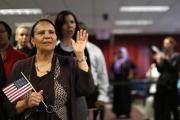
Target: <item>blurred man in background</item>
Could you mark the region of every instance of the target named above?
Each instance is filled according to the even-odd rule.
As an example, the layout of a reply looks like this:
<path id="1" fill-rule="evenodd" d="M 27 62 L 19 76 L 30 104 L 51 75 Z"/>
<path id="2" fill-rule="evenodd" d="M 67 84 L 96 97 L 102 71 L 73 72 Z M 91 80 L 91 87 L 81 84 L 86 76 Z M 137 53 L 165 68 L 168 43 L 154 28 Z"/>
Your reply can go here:
<path id="1" fill-rule="evenodd" d="M 89 55 L 90 63 L 91 72 L 93 77 L 94 83 L 96 87 L 94 93 L 89 96 L 86 97 L 86 99 L 88 106 L 89 109 L 94 108 L 98 108 L 96 109 L 101 110 L 101 115 L 100 119 L 103 120 L 104 112 L 103 112 L 105 108 L 105 104 L 109 102 L 108 92 L 109 84 L 109 79 L 108 77 L 106 65 L 104 56 L 100 48 L 94 44 L 88 41 L 86 47 L 87 50 Z M 82 29 L 87 30 L 87 29 L 86 25 L 82 22 L 79 22 L 79 28 Z M 96 120 L 97 114 L 98 114 L 97 111 L 94 111 L 94 115 L 93 119 Z"/>

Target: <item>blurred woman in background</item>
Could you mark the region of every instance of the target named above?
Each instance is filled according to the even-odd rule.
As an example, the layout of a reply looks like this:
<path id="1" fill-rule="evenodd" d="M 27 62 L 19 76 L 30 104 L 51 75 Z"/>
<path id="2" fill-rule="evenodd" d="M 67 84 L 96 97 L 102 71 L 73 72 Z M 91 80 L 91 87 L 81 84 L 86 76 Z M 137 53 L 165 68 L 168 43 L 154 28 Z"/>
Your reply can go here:
<path id="1" fill-rule="evenodd" d="M 130 118 L 131 106 L 131 80 L 134 78 L 135 74 L 135 68 L 136 68 L 134 64 L 128 57 L 128 52 L 126 48 L 125 47 L 121 47 L 118 52 L 117 54 L 117 58 L 115 60 L 112 65 L 112 69 L 114 86 L 114 93 L 113 106 L 113 110 L 117 117 L 121 117 L 121 115 L 125 116 L 126 118 Z"/>

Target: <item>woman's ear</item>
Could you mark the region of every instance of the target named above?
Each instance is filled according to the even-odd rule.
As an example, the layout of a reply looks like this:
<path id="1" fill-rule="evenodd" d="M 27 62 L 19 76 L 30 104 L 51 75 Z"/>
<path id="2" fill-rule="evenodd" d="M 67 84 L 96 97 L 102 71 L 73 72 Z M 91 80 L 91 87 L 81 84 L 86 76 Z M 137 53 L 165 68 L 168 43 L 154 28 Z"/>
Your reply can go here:
<path id="1" fill-rule="evenodd" d="M 33 46 L 34 48 L 35 46 L 34 39 L 31 37 L 30 41 Z"/>

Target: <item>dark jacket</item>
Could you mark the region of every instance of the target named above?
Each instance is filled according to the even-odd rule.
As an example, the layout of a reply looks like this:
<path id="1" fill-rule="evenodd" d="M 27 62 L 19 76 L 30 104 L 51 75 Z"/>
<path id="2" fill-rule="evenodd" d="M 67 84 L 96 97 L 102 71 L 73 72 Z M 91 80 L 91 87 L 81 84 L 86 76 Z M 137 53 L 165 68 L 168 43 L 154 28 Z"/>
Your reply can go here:
<path id="1" fill-rule="evenodd" d="M 90 72 L 85 72 L 79 69 L 76 63 L 72 57 L 63 57 L 58 55 L 54 55 L 53 59 L 56 58 L 59 60 L 61 72 L 63 72 L 62 76 L 60 76 L 66 79 L 64 80 L 70 80 L 70 102 L 68 106 L 70 112 L 69 116 L 70 120 L 86 120 L 86 118 L 81 118 L 82 115 L 79 112 L 77 108 L 78 106 L 77 101 L 80 96 L 88 94 L 93 90 L 93 81 Z M 17 79 L 22 77 L 20 73 L 21 72 L 22 72 L 27 76 L 29 76 L 34 68 L 35 57 L 34 56 L 18 62 L 17 62 L 13 68 L 12 75 L 11 73 L 10 80 L 11 82 L 17 80 Z M 53 95 L 45 97 L 48 99 L 50 97 L 54 97 Z M 47 86 L 47 89 L 53 89 L 48 87 L 50 86 Z M 52 119 L 47 119 L 46 117 L 46 120 L 50 120 Z M 40 118 L 39 118 L 37 119 L 42 119 Z"/>
<path id="2" fill-rule="evenodd" d="M 3 86 L 4 87 L 6 82 L 6 78 L 4 69 L 4 65 L 1 57 L 0 55 L 0 119 L 2 120 L 6 120 L 7 119 L 7 115 L 6 115 L 4 106 L 3 105 L 4 99 L 5 101 L 5 96 L 3 92 L 2 91 Z"/>
<path id="3" fill-rule="evenodd" d="M 180 55 L 176 53 L 173 53 L 168 60 L 164 59 L 163 58 L 159 64 L 157 64 L 157 68 L 160 73 L 160 77 L 157 83 L 157 84 L 167 88 L 168 89 L 177 89 L 178 71 L 179 73 L 180 69 Z"/>
<path id="4" fill-rule="evenodd" d="M 13 120 L 14 118 L 15 109 L 14 108 L 3 92 L 2 89 L 6 86 L 7 80 L 5 73 L 4 66 L 4 64 L 0 55 L 0 120 Z"/>
<path id="5" fill-rule="evenodd" d="M 87 117 L 88 113 L 88 109 L 87 102 L 85 98 L 85 96 L 81 96 L 83 97 L 79 97 L 77 101 L 79 105 L 78 108 L 80 112 L 80 114 L 82 117 L 83 118 Z M 68 51 L 64 50 L 61 46 L 61 44 L 58 44 L 56 47 L 54 52 L 57 54 L 64 56 L 71 56 L 75 58 L 76 60 L 75 56 L 75 53 L 72 51 Z M 84 51 L 86 58 L 87 56 L 87 60 L 86 60 L 89 67 L 89 69 L 91 65 L 90 64 L 90 60 L 88 52 L 86 48 L 85 49 Z M 85 120 L 83 119 L 78 119 L 81 120 Z"/>
<path id="6" fill-rule="evenodd" d="M 178 75 L 180 68 L 180 56 L 176 53 L 175 52 L 168 58 L 170 59 L 161 59 L 160 63 L 157 64 L 157 68 L 160 73 L 160 76 L 157 82 L 157 92 L 155 93 L 154 102 L 154 107 L 155 113 L 154 111 L 155 116 L 155 120 L 170 120 L 172 115 L 174 119 L 172 120 L 179 120 L 178 103 L 178 94 L 177 87 Z"/>

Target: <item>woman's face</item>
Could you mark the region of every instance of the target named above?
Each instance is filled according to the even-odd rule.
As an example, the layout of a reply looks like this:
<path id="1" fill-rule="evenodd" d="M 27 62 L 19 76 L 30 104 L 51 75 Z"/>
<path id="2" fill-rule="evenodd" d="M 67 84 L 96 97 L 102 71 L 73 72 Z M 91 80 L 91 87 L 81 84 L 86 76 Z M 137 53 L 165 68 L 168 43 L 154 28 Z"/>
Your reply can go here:
<path id="1" fill-rule="evenodd" d="M 16 39 L 19 45 L 23 47 L 27 46 L 27 44 L 29 41 L 29 30 L 26 28 L 19 28 L 16 34 Z"/>
<path id="2" fill-rule="evenodd" d="M 170 42 L 172 41 L 169 39 L 165 39 L 163 42 L 164 51 L 167 52 L 173 50 L 174 46 L 174 44 Z"/>
<path id="3" fill-rule="evenodd" d="M 36 26 L 34 30 L 34 36 L 31 41 L 32 41 L 32 44 L 36 46 L 37 50 L 38 52 L 38 50 L 41 51 L 54 51 L 54 50 L 56 43 L 57 37 L 55 31 L 55 27 L 54 29 L 53 25 L 46 21 L 43 21 L 39 22 Z"/>
<path id="4" fill-rule="evenodd" d="M 3 24 L 0 23 L 0 47 L 3 47 L 7 45 L 9 40 L 8 39 L 8 33 Z"/>
<path id="5" fill-rule="evenodd" d="M 76 25 L 74 17 L 71 15 L 67 15 L 65 18 L 64 23 L 62 28 L 62 32 L 63 38 L 64 38 L 68 37 L 69 39 L 69 37 L 72 38 L 75 32 Z"/>

